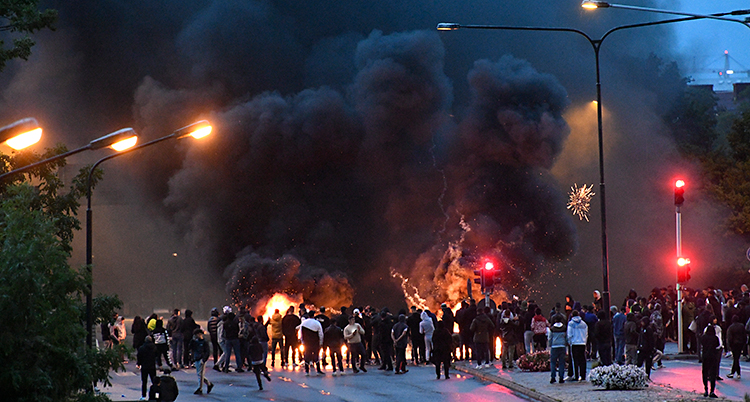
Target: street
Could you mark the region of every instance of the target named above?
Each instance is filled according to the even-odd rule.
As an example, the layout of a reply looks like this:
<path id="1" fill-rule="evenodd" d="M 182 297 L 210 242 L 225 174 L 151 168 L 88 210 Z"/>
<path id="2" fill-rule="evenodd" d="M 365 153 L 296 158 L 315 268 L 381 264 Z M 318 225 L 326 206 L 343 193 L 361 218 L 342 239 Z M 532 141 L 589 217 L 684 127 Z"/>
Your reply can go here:
<path id="1" fill-rule="evenodd" d="M 210 369 L 213 364 L 209 361 L 206 376 L 216 384 L 210 395 L 193 395 L 198 383 L 195 369 L 178 371 L 173 373 L 180 390 L 179 401 L 233 401 L 245 398 L 252 400 L 285 401 L 327 401 L 355 401 L 359 402 L 395 400 L 415 402 L 420 401 L 436 402 L 441 401 L 525 401 L 528 400 L 497 384 L 483 382 L 460 372 L 452 372 L 449 380 L 436 380 L 433 366 L 409 366 L 409 372 L 404 375 L 396 375 L 391 372 L 378 371 L 376 366 L 368 366 L 368 372 L 356 374 L 347 369 L 344 376 L 332 377 L 329 365 L 324 376 L 313 375 L 306 377 L 302 366 L 288 371 L 278 367 L 271 371 L 272 382 L 263 381 L 264 390 L 259 392 L 254 373 L 220 373 Z M 140 398 L 140 374 L 132 362 L 127 364 L 127 372 L 113 373 L 113 387 L 101 389 L 114 401 L 131 401 Z"/>

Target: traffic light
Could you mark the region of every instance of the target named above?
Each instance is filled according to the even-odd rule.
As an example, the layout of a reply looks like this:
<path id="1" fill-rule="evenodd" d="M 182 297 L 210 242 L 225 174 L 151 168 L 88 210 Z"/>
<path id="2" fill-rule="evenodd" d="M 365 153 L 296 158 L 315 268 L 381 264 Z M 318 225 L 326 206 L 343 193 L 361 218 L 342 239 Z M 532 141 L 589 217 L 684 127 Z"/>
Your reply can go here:
<path id="1" fill-rule="evenodd" d="M 483 272 L 482 268 L 478 270 L 474 270 L 474 275 L 478 277 L 474 277 L 474 283 L 479 284 L 480 284 L 480 291 L 483 291 L 484 287 L 483 278 L 484 280 Z"/>
<path id="2" fill-rule="evenodd" d="M 674 194 L 674 198 L 675 206 L 682 206 L 684 202 L 684 190 L 685 182 L 682 180 L 676 180 L 675 185 Z"/>
<path id="3" fill-rule="evenodd" d="M 677 283 L 684 283 L 688 282 L 691 278 L 690 271 L 690 259 L 685 257 L 679 257 L 677 260 L 678 269 L 677 267 Z"/>
<path id="4" fill-rule="evenodd" d="M 494 263 L 490 261 L 486 261 L 484 265 L 483 274 L 483 281 L 484 283 L 483 288 L 486 293 L 491 293 L 494 289 L 494 283 L 495 267 Z"/>

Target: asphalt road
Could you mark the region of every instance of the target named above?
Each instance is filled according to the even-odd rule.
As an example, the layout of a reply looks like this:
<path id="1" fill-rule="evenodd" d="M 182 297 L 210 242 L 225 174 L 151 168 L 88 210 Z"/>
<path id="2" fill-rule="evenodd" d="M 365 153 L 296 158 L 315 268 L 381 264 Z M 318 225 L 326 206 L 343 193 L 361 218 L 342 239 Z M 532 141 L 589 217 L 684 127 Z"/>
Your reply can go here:
<path id="1" fill-rule="evenodd" d="M 208 378 L 216 384 L 210 395 L 193 395 L 197 385 L 197 376 L 194 369 L 174 372 L 180 391 L 178 401 L 234 401 L 238 400 L 328 402 L 351 401 L 361 402 L 374 401 L 406 401 L 410 402 L 427 401 L 431 402 L 446 401 L 525 401 L 528 400 L 497 384 L 483 382 L 460 372 L 451 373 L 451 379 L 436 380 L 433 366 L 409 367 L 409 372 L 403 375 L 396 375 L 391 372 L 378 371 L 375 367 L 368 367 L 368 373 L 354 374 L 346 368 L 345 375 L 333 377 L 328 367 L 324 376 L 313 375 L 306 377 L 303 369 L 297 368 L 292 370 L 277 368 L 271 372 L 272 379 L 270 383 L 263 379 L 264 391 L 259 390 L 253 373 L 220 373 L 210 369 L 213 363 L 209 363 Z M 133 363 L 128 363 L 126 372 L 113 374 L 113 387 L 101 389 L 115 402 L 137 400 L 140 396 L 140 375 Z"/>

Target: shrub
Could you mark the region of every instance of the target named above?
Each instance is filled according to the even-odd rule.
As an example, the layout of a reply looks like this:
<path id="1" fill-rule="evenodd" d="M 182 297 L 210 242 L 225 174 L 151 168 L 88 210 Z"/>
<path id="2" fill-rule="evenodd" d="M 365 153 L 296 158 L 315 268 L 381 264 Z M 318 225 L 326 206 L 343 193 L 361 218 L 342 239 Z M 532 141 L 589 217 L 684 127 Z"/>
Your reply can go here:
<path id="1" fill-rule="evenodd" d="M 520 357 L 516 362 L 519 368 L 525 371 L 537 372 L 550 370 L 550 352 L 546 350 L 538 352 L 532 353 L 528 353 Z"/>
<path id="2" fill-rule="evenodd" d="M 620 365 L 615 364 L 607 366 L 600 366 L 590 371 L 589 380 L 594 386 L 602 387 L 613 390 L 625 390 L 640 389 L 647 386 L 648 378 L 645 370 L 634 365 Z"/>

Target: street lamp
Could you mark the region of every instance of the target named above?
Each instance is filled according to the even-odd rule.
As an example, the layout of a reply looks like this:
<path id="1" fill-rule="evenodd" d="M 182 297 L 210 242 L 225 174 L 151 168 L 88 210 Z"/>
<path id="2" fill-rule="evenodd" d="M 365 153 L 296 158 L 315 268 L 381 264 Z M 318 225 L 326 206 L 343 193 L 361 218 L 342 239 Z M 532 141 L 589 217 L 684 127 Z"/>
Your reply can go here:
<path id="1" fill-rule="evenodd" d="M 0 181 L 8 177 L 16 174 L 25 172 L 34 168 L 51 163 L 56 161 L 87 150 L 96 150 L 107 147 L 110 147 L 118 151 L 131 147 L 137 142 L 137 135 L 132 128 L 123 128 L 92 141 L 88 144 L 82 147 L 60 154 L 54 156 L 10 171 L 0 175 Z M 41 127 L 38 132 L 41 134 Z"/>
<path id="2" fill-rule="evenodd" d="M 169 139 L 180 139 L 188 137 L 199 138 L 203 138 L 211 133 L 212 127 L 207 120 L 202 120 L 197 122 L 176 130 L 170 134 L 134 147 L 134 141 L 128 149 L 123 149 L 121 152 L 109 155 L 96 162 L 89 170 L 86 183 L 87 187 L 86 235 L 86 263 L 89 276 L 88 289 L 86 297 L 87 339 L 87 345 L 90 349 L 93 345 L 92 287 L 93 280 L 92 271 L 92 210 L 91 206 L 92 190 L 92 179 L 93 173 L 98 166 L 102 163 L 113 158 L 150 146 Z"/>
<path id="3" fill-rule="evenodd" d="M 603 1 L 583 1 L 581 7 L 591 10 L 602 8 L 614 8 L 665 14 L 695 17 L 702 19 L 712 19 L 739 23 L 749 28 L 748 19 L 747 17 L 744 21 L 730 18 L 723 17 L 729 15 L 745 15 L 750 14 L 750 9 L 738 10 L 724 13 L 710 14 L 702 14 L 690 13 L 679 11 L 668 10 L 637 6 L 616 4 L 610 3 Z"/>
<path id="4" fill-rule="evenodd" d="M 9 146 L 15 150 L 20 150 L 36 143 L 40 140 L 42 133 L 42 129 L 35 118 L 24 118 L 4 127 L 0 128 L 0 142 L 4 142 Z"/>
<path id="5" fill-rule="evenodd" d="M 480 29 L 522 31 L 546 31 L 575 33 L 585 38 L 591 45 L 594 51 L 596 76 L 596 98 L 598 133 L 599 170 L 600 180 L 601 237 L 602 249 L 602 266 L 603 288 L 602 297 L 605 308 L 610 305 L 610 286 L 609 275 L 605 193 L 603 142 L 603 127 L 600 71 L 599 52 L 602 42 L 611 34 L 617 31 L 634 28 L 693 20 L 705 18 L 701 16 L 691 16 L 691 17 L 617 26 L 607 31 L 598 39 L 594 39 L 584 32 L 575 28 L 557 27 L 515 26 L 485 25 L 464 25 L 457 23 L 437 23 L 437 30 L 444 31 L 452 31 L 460 29 Z"/>

